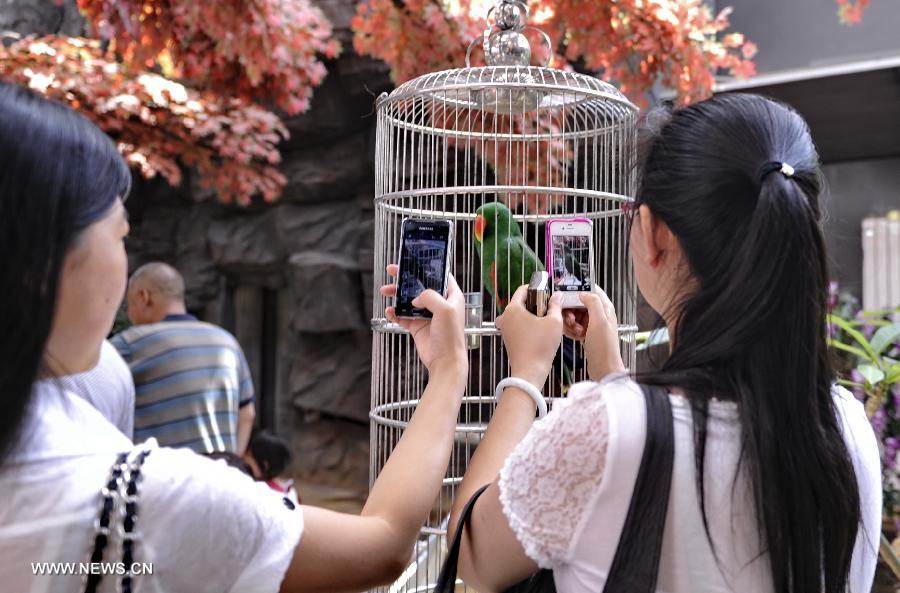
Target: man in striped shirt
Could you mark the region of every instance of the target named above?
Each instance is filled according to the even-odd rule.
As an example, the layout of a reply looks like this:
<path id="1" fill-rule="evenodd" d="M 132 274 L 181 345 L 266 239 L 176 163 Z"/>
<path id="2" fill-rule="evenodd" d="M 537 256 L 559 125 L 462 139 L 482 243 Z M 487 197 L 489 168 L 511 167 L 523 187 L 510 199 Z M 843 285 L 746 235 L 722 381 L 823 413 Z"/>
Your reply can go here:
<path id="1" fill-rule="evenodd" d="M 127 294 L 128 317 L 134 325 L 110 339 L 128 364 L 134 379 L 135 391 L 134 438 L 135 444 L 154 436 L 161 446 L 186 447 L 201 453 L 224 451 L 242 455 L 246 449 L 255 416 L 253 384 L 245 357 L 236 339 L 222 328 L 200 321 L 187 313 L 184 301 L 184 282 L 179 272 L 167 264 L 154 262 L 141 267 L 130 277 Z"/>

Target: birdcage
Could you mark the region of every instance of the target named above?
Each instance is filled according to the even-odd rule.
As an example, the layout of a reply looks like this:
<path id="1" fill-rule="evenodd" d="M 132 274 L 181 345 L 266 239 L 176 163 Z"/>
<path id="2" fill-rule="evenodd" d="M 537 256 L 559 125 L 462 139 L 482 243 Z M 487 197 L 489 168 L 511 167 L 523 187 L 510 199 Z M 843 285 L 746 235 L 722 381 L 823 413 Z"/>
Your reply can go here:
<path id="1" fill-rule="evenodd" d="M 509 373 L 502 342 L 494 322 L 508 294 L 502 295 L 498 282 L 485 273 L 482 259 L 496 246 L 487 241 L 476 249 L 476 220 L 480 208 L 497 201 L 492 213 L 508 208 L 527 245 L 543 262 L 546 245 L 545 224 L 554 218 L 586 218 L 593 222 L 594 281 L 607 292 L 617 310 L 623 358 L 630 367 L 634 364 L 635 304 L 633 274 L 627 256 L 627 223 L 622 205 L 632 199 L 636 107 L 611 85 L 590 76 L 531 65 L 531 47 L 525 34 L 526 4 L 517 0 L 501 0 L 492 8 L 482 44 L 487 67 L 468 67 L 425 75 L 404 84 L 377 99 L 375 231 L 370 481 L 374 481 L 405 429 L 428 379 L 410 336 L 383 317 L 387 300 L 381 297 L 377 287 L 390 281 L 384 267 L 397 261 L 403 218 L 450 219 L 455 231 L 450 269 L 466 297 L 466 330 L 470 361 L 470 377 L 457 423 L 455 445 L 441 491 L 405 574 L 390 589 L 391 593 L 431 590 L 446 550 L 445 527 L 454 493 L 495 407 L 494 386 Z M 587 377 L 581 346 L 565 339 L 544 392 L 549 406 L 563 396 L 570 383 Z M 509 291 L 529 281 L 524 263 L 509 261 Z"/>

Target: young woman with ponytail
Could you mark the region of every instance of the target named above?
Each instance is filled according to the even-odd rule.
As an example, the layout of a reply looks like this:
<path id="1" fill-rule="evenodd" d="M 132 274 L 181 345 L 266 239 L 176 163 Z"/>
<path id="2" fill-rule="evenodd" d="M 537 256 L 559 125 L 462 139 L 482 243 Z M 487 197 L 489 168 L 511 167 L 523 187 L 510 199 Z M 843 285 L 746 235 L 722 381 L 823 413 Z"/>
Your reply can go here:
<path id="1" fill-rule="evenodd" d="M 573 386 L 567 399 L 536 424 L 532 399 L 515 387 L 507 390 L 461 486 L 455 512 L 481 484 L 492 483 L 477 502 L 460 551 L 461 577 L 484 593 L 513 585 L 540 567 L 553 569 L 558 592 L 602 592 L 628 507 L 645 440 L 644 400 L 638 382 L 668 388 L 675 428 L 674 466 L 656 590 L 671 593 L 734 591 L 745 593 L 867 593 L 871 589 L 881 525 L 881 494 L 878 446 L 860 403 L 836 384 L 826 344 L 827 260 L 821 226 L 821 177 L 818 159 L 806 122 L 790 108 L 759 96 L 731 94 L 674 110 L 665 107 L 649 112 L 643 125 L 637 197 L 629 209 L 631 250 L 638 287 L 669 329 L 670 355 L 656 371 L 629 377 L 620 358 L 615 311 L 602 291 L 585 296 L 586 314 L 553 307 L 544 319 L 526 312 L 521 289 L 498 322 L 508 351 L 512 375 L 543 387 L 562 333 L 584 341 L 591 381 Z"/>

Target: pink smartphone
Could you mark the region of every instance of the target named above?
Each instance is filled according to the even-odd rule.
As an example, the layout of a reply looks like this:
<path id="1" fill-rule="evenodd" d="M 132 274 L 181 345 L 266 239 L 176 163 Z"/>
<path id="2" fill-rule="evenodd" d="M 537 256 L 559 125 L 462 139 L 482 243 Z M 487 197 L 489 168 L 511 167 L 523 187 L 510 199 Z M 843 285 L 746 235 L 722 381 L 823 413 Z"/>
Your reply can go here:
<path id="1" fill-rule="evenodd" d="M 553 292 L 559 292 L 563 295 L 562 308 L 583 308 L 579 294 L 592 291 L 594 283 L 593 222 L 584 218 L 572 218 L 570 219 L 555 219 L 548 222 L 546 229 L 546 259 L 548 270 L 552 278 L 551 285 Z"/>

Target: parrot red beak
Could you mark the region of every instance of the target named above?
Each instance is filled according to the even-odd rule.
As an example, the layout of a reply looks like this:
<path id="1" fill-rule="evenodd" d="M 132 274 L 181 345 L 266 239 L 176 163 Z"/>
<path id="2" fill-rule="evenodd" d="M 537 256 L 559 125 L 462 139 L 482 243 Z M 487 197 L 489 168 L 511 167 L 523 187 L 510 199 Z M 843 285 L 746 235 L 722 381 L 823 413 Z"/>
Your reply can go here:
<path id="1" fill-rule="evenodd" d="M 474 224 L 474 234 L 475 238 L 479 243 L 482 242 L 483 235 L 486 222 L 484 217 L 480 214 L 476 216 Z"/>

